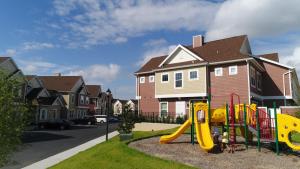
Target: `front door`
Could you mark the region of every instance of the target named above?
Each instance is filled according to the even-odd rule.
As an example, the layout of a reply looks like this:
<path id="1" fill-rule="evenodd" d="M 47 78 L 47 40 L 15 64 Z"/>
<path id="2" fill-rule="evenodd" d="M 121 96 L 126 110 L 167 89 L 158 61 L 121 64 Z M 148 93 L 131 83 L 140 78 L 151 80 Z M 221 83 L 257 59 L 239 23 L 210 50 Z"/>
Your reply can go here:
<path id="1" fill-rule="evenodd" d="M 182 117 L 186 114 L 185 101 L 176 101 L 176 116 L 181 116 Z"/>

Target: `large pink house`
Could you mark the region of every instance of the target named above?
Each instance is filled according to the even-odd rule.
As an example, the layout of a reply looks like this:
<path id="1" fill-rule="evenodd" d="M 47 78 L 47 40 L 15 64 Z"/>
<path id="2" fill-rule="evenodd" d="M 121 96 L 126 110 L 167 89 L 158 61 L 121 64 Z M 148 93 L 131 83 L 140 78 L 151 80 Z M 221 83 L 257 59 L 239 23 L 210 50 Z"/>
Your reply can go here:
<path id="1" fill-rule="evenodd" d="M 255 103 L 263 107 L 272 107 L 272 103 L 275 102 L 285 111 L 292 111 L 299 110 L 297 106 L 300 102 L 300 93 L 299 83 L 295 69 L 291 66 L 285 65 L 279 62 L 279 58 L 277 53 L 258 55 L 252 53 L 250 44 L 246 35 L 239 36 L 223 39 L 213 41 L 205 42 L 203 36 L 199 35 L 193 37 L 193 44 L 188 46 L 184 45 L 179 45 L 170 53 L 164 56 L 154 57 L 145 64 L 135 73 L 136 77 L 136 91 L 138 102 L 138 108 L 140 113 L 146 113 L 150 112 L 155 113 L 160 116 L 165 115 L 171 112 L 177 115 L 183 115 L 187 113 L 190 100 L 200 100 L 207 102 L 209 92 L 211 92 L 212 98 L 211 103 L 213 108 L 220 107 L 229 102 L 231 93 L 239 94 L 241 103 Z"/>

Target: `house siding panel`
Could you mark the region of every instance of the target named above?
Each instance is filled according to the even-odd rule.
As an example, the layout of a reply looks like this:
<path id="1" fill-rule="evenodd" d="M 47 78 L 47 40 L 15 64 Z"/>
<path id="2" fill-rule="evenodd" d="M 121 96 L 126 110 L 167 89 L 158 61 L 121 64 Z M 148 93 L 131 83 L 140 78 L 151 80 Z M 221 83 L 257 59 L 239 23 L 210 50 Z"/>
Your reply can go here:
<path id="1" fill-rule="evenodd" d="M 140 83 L 139 79 L 138 81 L 139 89 L 139 94 L 141 97 L 140 101 L 139 99 L 140 104 L 140 108 L 141 112 L 159 112 L 159 103 L 158 99 L 155 98 L 155 85 L 156 81 L 152 83 L 149 83 L 149 76 L 154 75 L 155 74 L 149 74 L 145 75 L 138 76 L 140 77 L 145 77 L 145 83 Z"/>
<path id="2" fill-rule="evenodd" d="M 156 89 L 156 95 L 160 95 L 179 94 L 187 94 L 202 93 L 206 94 L 207 90 L 206 89 L 206 68 L 207 67 L 203 66 L 201 67 L 189 68 L 173 70 L 161 72 L 159 72 L 155 74 Z M 177 89 L 174 88 L 174 82 L 175 80 L 174 76 L 175 72 L 183 72 L 183 88 Z M 198 70 L 198 80 L 189 80 L 189 70 Z M 161 77 L 163 73 L 168 73 L 169 75 L 169 82 L 167 83 L 162 83 L 161 81 Z"/>
<path id="3" fill-rule="evenodd" d="M 284 95 L 283 78 L 283 74 L 289 71 L 287 68 L 286 68 L 271 64 L 271 63 L 264 62 L 262 63 L 266 71 L 264 75 L 264 77 L 263 82 L 264 80 L 263 87 L 263 95 L 266 96 L 282 96 Z M 290 90 L 289 84 L 286 88 L 286 90 Z"/>
<path id="4" fill-rule="evenodd" d="M 247 62 L 242 62 L 244 63 L 227 64 L 214 66 L 210 66 L 209 69 L 211 88 L 212 97 L 211 104 L 212 108 L 217 108 L 225 105 L 226 101 L 228 104 L 230 101 L 230 95 L 233 93 L 239 94 L 241 103 L 249 103 L 248 83 L 247 68 Z M 229 66 L 237 66 L 238 68 L 238 74 L 234 75 L 229 75 Z M 214 68 L 223 67 L 223 76 L 215 76 Z"/>

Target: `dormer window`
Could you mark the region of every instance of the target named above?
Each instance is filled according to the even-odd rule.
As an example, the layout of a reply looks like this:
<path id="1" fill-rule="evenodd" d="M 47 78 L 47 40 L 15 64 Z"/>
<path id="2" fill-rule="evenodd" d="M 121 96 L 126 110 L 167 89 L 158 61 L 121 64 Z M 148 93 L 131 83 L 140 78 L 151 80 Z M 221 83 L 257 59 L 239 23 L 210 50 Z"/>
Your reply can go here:
<path id="1" fill-rule="evenodd" d="M 83 104 L 84 104 L 84 96 L 82 95 L 80 95 L 80 103 Z"/>

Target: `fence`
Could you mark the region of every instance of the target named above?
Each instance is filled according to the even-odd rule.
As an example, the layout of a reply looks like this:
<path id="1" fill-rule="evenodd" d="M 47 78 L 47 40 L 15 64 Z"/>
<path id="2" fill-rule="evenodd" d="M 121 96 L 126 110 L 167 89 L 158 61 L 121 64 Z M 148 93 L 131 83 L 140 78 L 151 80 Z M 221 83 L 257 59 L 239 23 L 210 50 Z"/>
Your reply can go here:
<path id="1" fill-rule="evenodd" d="M 179 124 L 183 124 L 187 119 L 187 115 L 177 116 L 176 113 L 172 112 L 165 113 L 168 115 L 162 116 L 161 116 L 159 112 L 141 112 L 139 115 L 136 111 L 136 122 L 145 122 L 158 123 L 162 123 Z"/>

